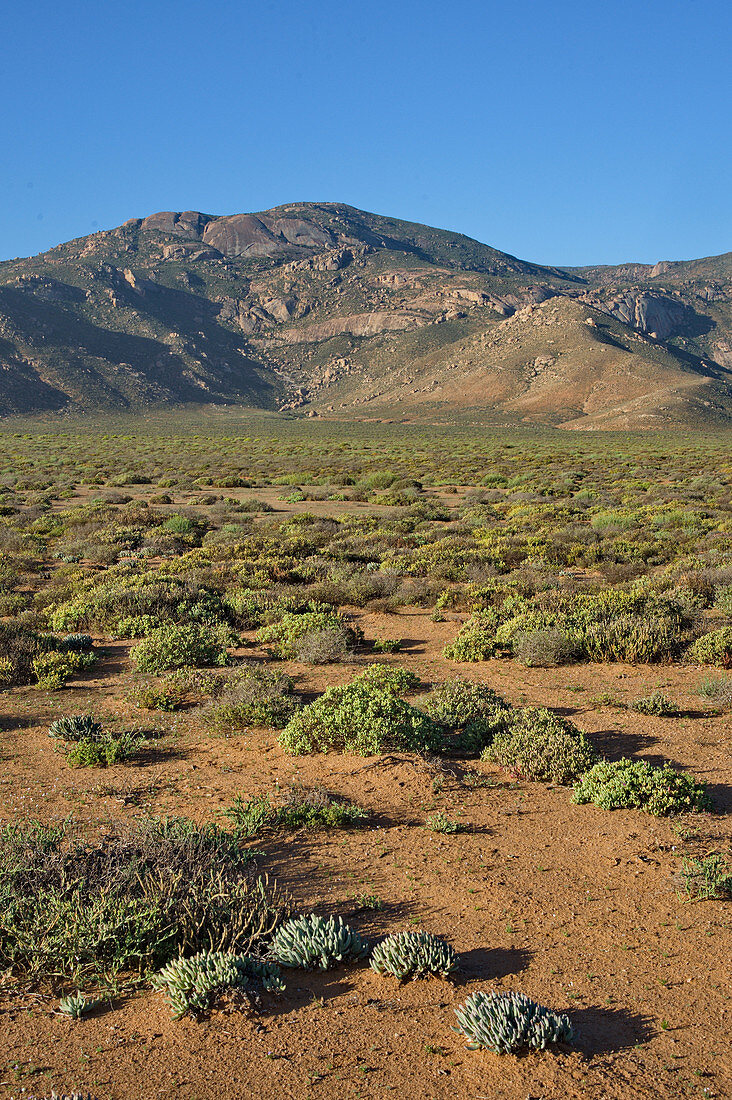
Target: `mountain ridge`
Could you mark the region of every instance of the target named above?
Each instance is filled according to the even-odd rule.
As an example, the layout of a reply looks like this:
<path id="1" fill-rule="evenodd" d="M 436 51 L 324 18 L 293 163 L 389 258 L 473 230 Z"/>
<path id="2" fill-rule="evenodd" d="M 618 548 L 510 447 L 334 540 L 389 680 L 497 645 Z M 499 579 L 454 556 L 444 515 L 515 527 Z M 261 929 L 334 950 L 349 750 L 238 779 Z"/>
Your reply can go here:
<path id="1" fill-rule="evenodd" d="M 323 416 L 465 417 L 544 423 L 571 429 L 669 427 L 732 424 L 732 253 L 689 261 L 559 268 L 527 262 L 464 235 L 330 203 L 289 203 L 256 213 L 228 215 L 164 211 L 66 242 L 36 256 L 0 262 L 0 414 L 47 410 L 139 409 L 155 404 L 237 404 Z"/>

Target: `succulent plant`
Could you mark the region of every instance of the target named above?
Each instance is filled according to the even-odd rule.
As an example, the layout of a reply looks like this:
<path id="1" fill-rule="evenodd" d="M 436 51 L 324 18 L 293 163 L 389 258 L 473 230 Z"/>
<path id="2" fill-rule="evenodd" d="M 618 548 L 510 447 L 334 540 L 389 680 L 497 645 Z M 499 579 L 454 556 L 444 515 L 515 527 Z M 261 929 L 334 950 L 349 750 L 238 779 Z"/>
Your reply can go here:
<path id="1" fill-rule="evenodd" d="M 281 992 L 285 988 L 279 967 L 255 958 L 230 952 L 203 952 L 188 958 L 180 958 L 172 961 L 152 978 L 153 989 L 167 992 L 175 1017 L 179 1018 L 187 1012 L 201 1012 L 207 1008 L 215 994 L 230 989 L 237 989 L 245 992 L 256 993 L 257 987 L 270 992 Z"/>
<path id="2" fill-rule="evenodd" d="M 532 1050 L 542 1050 L 550 1043 L 572 1040 L 573 1030 L 568 1016 L 559 1014 L 533 1001 L 526 995 L 516 992 L 496 993 L 479 991 L 469 996 L 455 1011 L 459 1026 L 456 1030 L 469 1039 L 469 1049 L 487 1049 L 497 1054 L 511 1053 L 526 1047 Z"/>
<path id="3" fill-rule="evenodd" d="M 93 639 L 91 635 L 84 633 L 70 633 L 61 638 L 64 648 L 76 651 L 85 651 L 93 648 Z"/>
<path id="4" fill-rule="evenodd" d="M 83 740 L 97 741 L 102 731 L 102 725 L 94 719 L 92 715 L 83 715 L 65 716 L 55 720 L 49 727 L 49 736 L 61 740 L 69 742 L 77 742 Z"/>
<path id="5" fill-rule="evenodd" d="M 341 917 L 324 918 L 311 914 L 294 918 L 279 927 L 273 938 L 271 946 L 271 956 L 284 966 L 305 969 L 319 968 L 326 970 L 348 960 L 360 960 L 369 955 L 370 945 L 356 932 L 344 923 Z"/>
<path id="6" fill-rule="evenodd" d="M 458 966 L 456 953 L 450 945 L 431 933 L 405 931 L 388 936 L 373 949 L 370 965 L 375 971 L 393 975 L 401 980 L 410 977 L 416 978 L 429 975 L 435 975 L 445 978 Z"/>
<path id="7" fill-rule="evenodd" d="M 61 999 L 59 1003 L 59 1011 L 69 1016 L 74 1019 L 79 1019 L 88 1014 L 103 1002 L 99 999 L 95 998 L 86 998 L 81 992 L 69 995 Z"/>

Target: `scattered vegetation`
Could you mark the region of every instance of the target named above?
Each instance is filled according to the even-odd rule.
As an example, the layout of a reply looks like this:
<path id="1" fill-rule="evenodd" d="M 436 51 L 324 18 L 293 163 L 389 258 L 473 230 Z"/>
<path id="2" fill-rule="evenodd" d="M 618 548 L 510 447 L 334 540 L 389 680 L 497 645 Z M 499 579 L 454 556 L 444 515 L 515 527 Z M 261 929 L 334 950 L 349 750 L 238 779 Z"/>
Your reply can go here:
<path id="1" fill-rule="evenodd" d="M 518 992 L 496 993 L 476 992 L 468 997 L 464 1003 L 455 1011 L 458 1021 L 458 1031 L 468 1038 L 470 1049 L 486 1049 L 498 1054 L 515 1053 L 525 1048 L 532 1050 L 544 1050 L 549 1043 L 568 1042 L 573 1038 L 573 1029 L 568 1016 L 559 1014 L 533 1001 L 527 996 Z"/>
<path id="2" fill-rule="evenodd" d="M 719 852 L 700 857 L 690 857 L 683 860 L 680 876 L 683 883 L 686 896 L 691 899 L 700 900 L 708 900 L 712 899 L 723 900 L 732 898 L 732 864 Z"/>
<path id="3" fill-rule="evenodd" d="M 276 965 L 251 956 L 219 951 L 199 952 L 191 957 L 171 960 L 163 969 L 152 977 L 152 988 L 166 992 L 174 1017 L 179 1018 L 188 1013 L 197 1014 L 205 1011 L 216 997 L 226 992 L 235 991 L 255 1000 L 259 990 L 270 992 L 283 992 L 285 985 L 279 969 Z"/>
<path id="4" fill-rule="evenodd" d="M 182 954 L 210 951 L 248 952 L 264 946 L 288 911 L 289 899 L 273 883 L 253 872 L 249 856 L 241 852 L 235 838 L 212 825 L 202 827 L 181 819 L 165 821 L 145 821 L 120 827 L 98 839 L 87 837 L 70 821 L 54 827 L 31 821 L 4 826 L 0 834 L 0 964 L 4 969 L 33 979 L 108 980 L 126 971 L 148 973 Z"/>
<path id="5" fill-rule="evenodd" d="M 346 962 L 363 960 L 370 953 L 370 945 L 356 932 L 343 922 L 342 918 L 332 916 L 326 919 L 315 914 L 293 918 L 280 926 L 272 939 L 271 956 L 283 966 L 308 970 L 316 968 L 327 970 Z"/>
<path id="6" fill-rule="evenodd" d="M 457 955 L 449 944 L 433 934 L 422 932 L 401 932 L 388 936 L 374 947 L 371 956 L 370 965 L 377 972 L 396 976 L 399 980 L 424 977 L 431 975 L 446 978 L 458 967 Z"/>
<path id="7" fill-rule="evenodd" d="M 597 753 L 588 738 L 569 721 L 542 707 L 528 707 L 512 713 L 510 722 L 495 735 L 490 745 L 484 750 L 483 758 L 498 764 L 517 778 L 561 784 L 572 783 L 587 771 L 597 760 Z"/>
<path id="8" fill-rule="evenodd" d="M 655 766 L 646 761 L 624 758 L 617 761 L 599 761 L 589 770 L 575 787 L 573 799 L 576 803 L 594 803 L 604 809 L 637 809 L 658 816 L 711 809 L 711 802 L 704 783 L 667 765 Z"/>

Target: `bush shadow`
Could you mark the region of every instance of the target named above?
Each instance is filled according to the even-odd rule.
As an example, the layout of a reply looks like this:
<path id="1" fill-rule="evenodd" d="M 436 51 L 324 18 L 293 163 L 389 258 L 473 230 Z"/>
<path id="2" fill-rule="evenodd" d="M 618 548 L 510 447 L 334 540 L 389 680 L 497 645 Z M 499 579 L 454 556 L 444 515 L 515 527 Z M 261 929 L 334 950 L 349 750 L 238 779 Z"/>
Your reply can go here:
<path id="1" fill-rule="evenodd" d="M 573 1044 L 579 1052 L 588 1057 L 621 1051 L 648 1041 L 655 1034 L 651 1018 L 641 1013 L 634 1013 L 622 1008 L 605 1008 L 592 1006 L 584 1009 L 569 1010 L 569 1014 L 575 1033 Z"/>
<path id="2" fill-rule="evenodd" d="M 530 950 L 519 948 L 476 948 L 459 954 L 459 974 L 464 982 L 478 978 L 487 980 L 496 979 L 521 972 L 528 966 L 533 954 Z"/>

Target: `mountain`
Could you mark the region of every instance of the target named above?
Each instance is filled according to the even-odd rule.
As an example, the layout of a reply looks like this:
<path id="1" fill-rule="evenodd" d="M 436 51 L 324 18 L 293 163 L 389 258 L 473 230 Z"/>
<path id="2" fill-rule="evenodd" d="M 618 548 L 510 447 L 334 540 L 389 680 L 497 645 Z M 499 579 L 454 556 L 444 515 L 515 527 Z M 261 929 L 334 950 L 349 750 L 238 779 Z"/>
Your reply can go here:
<path id="1" fill-rule="evenodd" d="M 45 410 L 140 409 L 154 403 L 232 403 L 342 418 L 383 417 L 539 422 L 574 429 L 732 425 L 732 254 L 693 261 L 561 269 L 528 263 L 463 235 L 381 216 L 336 203 L 293 203 L 256 214 L 215 216 L 193 211 L 158 213 L 63 244 L 37 256 L 0 263 L 0 414 Z"/>

